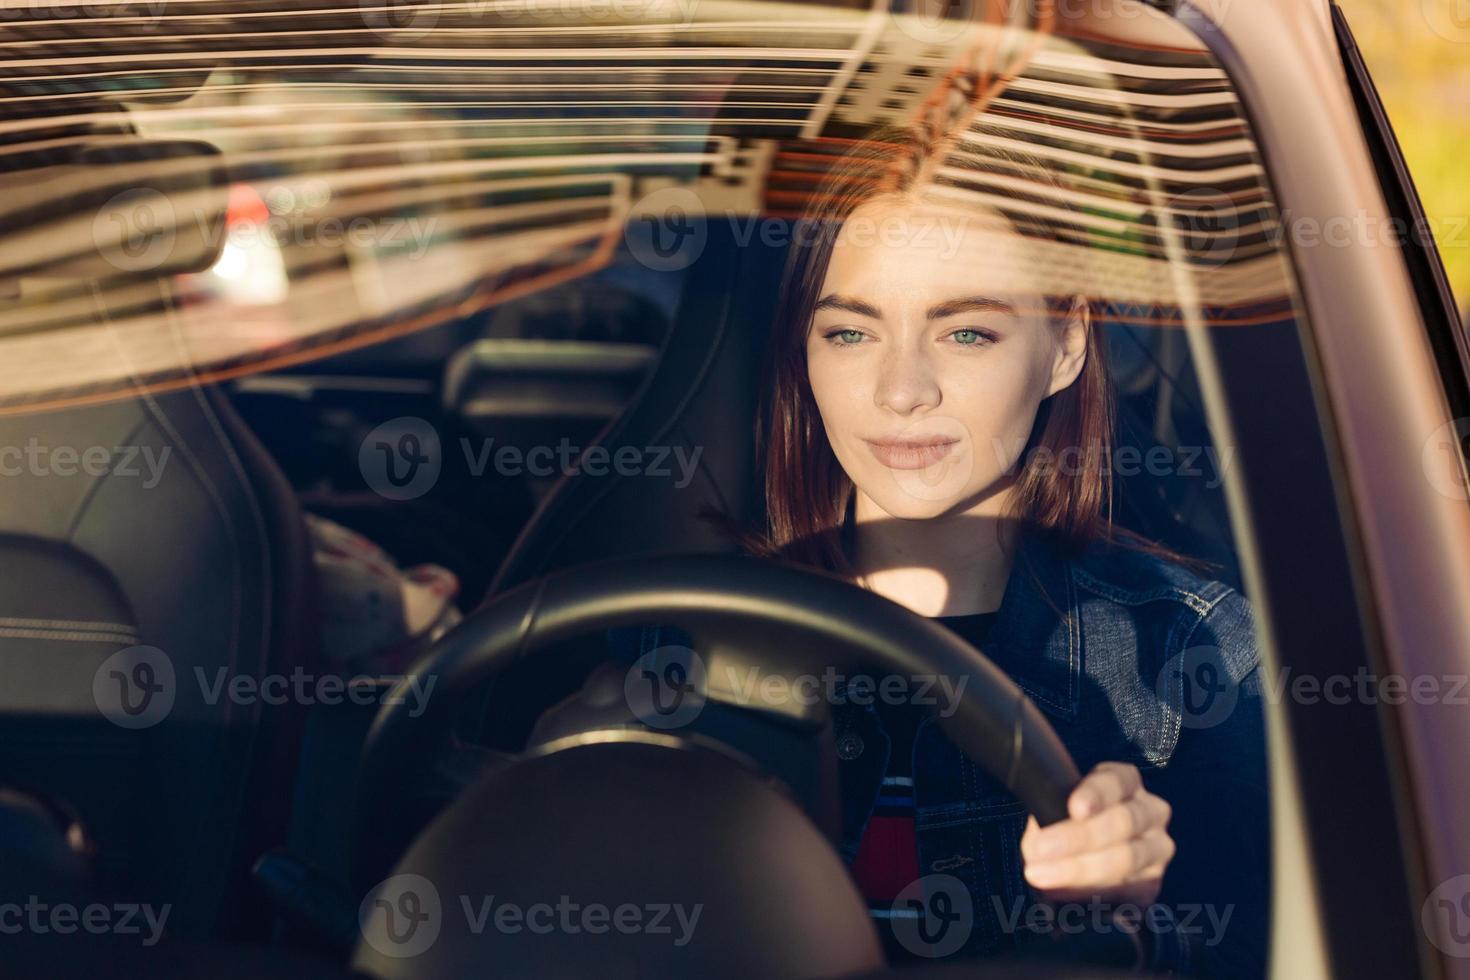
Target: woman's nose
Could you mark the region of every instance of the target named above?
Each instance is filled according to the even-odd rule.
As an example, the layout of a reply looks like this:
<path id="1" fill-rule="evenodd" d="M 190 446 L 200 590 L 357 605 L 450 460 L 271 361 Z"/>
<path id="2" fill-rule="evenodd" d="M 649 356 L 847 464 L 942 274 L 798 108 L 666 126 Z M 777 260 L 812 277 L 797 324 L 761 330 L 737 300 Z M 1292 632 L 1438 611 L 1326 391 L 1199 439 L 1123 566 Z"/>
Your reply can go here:
<path id="1" fill-rule="evenodd" d="M 937 407 L 941 399 L 941 393 L 930 360 L 922 351 L 900 350 L 884 358 L 875 392 L 875 404 L 899 415 L 907 415 L 919 409 Z"/>

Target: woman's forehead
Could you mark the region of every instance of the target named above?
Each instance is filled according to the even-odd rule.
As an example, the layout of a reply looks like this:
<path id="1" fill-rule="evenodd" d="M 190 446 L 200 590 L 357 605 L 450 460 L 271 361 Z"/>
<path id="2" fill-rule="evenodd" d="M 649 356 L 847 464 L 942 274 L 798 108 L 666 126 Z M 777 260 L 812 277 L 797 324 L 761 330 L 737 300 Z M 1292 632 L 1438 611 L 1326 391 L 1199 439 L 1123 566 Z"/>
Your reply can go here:
<path id="1" fill-rule="evenodd" d="M 993 294 L 1004 297 L 1041 295 L 1044 291 L 1032 246 L 998 211 L 979 208 L 964 208 L 924 202 L 914 204 L 884 201 L 861 206 L 848 217 L 837 234 L 822 293 L 838 292 L 881 293 L 922 302 L 964 294 Z"/>

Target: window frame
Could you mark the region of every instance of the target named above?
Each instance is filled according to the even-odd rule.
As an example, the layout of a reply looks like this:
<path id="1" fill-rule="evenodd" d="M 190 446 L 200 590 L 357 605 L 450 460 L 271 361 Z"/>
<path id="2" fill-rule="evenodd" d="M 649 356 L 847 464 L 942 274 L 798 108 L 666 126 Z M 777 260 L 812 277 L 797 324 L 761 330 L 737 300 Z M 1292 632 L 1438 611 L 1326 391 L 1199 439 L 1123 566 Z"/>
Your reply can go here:
<path id="1" fill-rule="evenodd" d="M 1241 453 L 1232 500 L 1241 534 L 1243 568 L 1259 613 L 1268 672 L 1327 675 L 1363 668 L 1379 675 L 1463 675 L 1470 660 L 1470 614 L 1450 598 L 1470 587 L 1470 507 L 1433 489 L 1420 453 L 1430 435 L 1455 417 L 1443 386 L 1429 321 L 1400 248 L 1383 247 L 1311 248 L 1289 233 L 1284 240 L 1299 288 L 1299 366 L 1259 358 L 1290 353 L 1234 331 L 1211 331 L 1202 340 L 1214 365 L 1219 408 Z M 1421 927 L 1421 906 L 1432 887 L 1470 867 L 1470 837 L 1457 818 L 1470 803 L 1453 746 L 1470 745 L 1470 713 L 1447 705 L 1301 704 L 1282 697 L 1272 706 L 1273 786 L 1278 792 L 1276 870 L 1289 866 L 1298 874 L 1288 895 L 1278 885 L 1273 923 L 1273 970 L 1284 977 L 1304 967 L 1346 978 L 1420 974 L 1470 978 L 1470 962 L 1440 954 Z M 1230 78 L 1257 142 L 1266 180 L 1283 214 L 1319 222 L 1358 211 L 1380 224 L 1392 216 L 1373 154 L 1360 124 L 1326 0 L 1282 4 L 1268 0 L 1178 0 L 1173 14 L 1204 43 Z M 1314 411 L 1289 416 L 1278 386 L 1306 386 Z M 1282 840 L 1302 852 L 1280 853 Z"/>

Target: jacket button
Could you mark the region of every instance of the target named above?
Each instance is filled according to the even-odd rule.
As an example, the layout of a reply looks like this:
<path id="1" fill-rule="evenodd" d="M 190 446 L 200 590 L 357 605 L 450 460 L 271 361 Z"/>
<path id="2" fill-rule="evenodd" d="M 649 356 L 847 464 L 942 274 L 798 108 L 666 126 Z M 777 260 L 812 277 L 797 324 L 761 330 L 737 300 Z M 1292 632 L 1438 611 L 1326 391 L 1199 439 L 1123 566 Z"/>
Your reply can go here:
<path id="1" fill-rule="evenodd" d="M 836 747 L 839 758 L 845 761 L 851 761 L 860 756 L 864 749 L 864 741 L 857 735 L 850 732 L 841 736 L 837 741 Z"/>

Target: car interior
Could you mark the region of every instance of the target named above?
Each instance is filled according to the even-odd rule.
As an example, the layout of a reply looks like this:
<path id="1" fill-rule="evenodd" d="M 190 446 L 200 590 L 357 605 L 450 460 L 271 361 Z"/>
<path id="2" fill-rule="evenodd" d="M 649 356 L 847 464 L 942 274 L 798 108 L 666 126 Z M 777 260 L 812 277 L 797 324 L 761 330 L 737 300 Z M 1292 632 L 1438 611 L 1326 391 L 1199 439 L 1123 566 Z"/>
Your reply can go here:
<path id="1" fill-rule="evenodd" d="M 717 643 L 802 630 L 856 663 L 923 641 L 935 662 L 967 655 L 820 584 L 720 563 L 739 551 L 708 511 L 756 526 L 764 511 L 755 433 L 765 351 L 791 246 L 745 235 L 725 213 L 792 215 L 781 190 L 809 181 L 822 137 L 838 142 L 914 107 L 964 45 L 932 34 L 890 29 L 832 83 L 825 131 L 791 79 L 773 107 L 741 105 L 740 85 L 772 81 L 755 57 L 700 78 L 718 108 L 685 118 L 676 138 L 701 152 L 639 162 L 660 148 L 643 130 L 624 137 L 627 161 L 508 170 L 529 187 L 476 188 L 477 122 L 508 120 L 534 136 L 535 105 L 427 106 L 370 63 L 343 69 L 361 87 L 318 109 L 311 71 L 206 62 L 168 74 L 134 70 L 143 94 L 85 88 L 59 122 L 61 83 L 38 77 L 26 103 L 5 99 L 8 142 L 52 138 L 77 153 L 6 147 L 11 187 L 80 185 L 78 215 L 146 172 L 187 174 L 164 187 L 171 201 L 207 201 L 202 243 L 178 239 L 169 264 L 120 275 L 113 242 L 97 238 L 67 254 L 33 254 L 52 217 L 14 205 L 0 276 L 11 300 L 0 327 L 12 367 L 0 373 L 0 445 L 136 447 L 139 459 L 167 460 L 155 485 L 116 472 L 82 481 L 27 470 L 7 480 L 0 518 L 0 837 L 18 869 L 6 892 L 43 887 L 167 904 L 173 910 L 160 954 L 112 940 L 20 949 L 14 962 L 76 976 L 98 968 L 218 976 L 432 976 L 591 972 L 602 953 L 576 942 L 553 964 L 529 942 L 480 952 L 446 935 L 425 958 L 395 960 L 363 945 L 357 909 L 375 882 L 396 868 L 432 869 L 437 881 L 607 880 L 642 873 L 652 891 L 688 885 L 665 867 L 630 869 L 633 857 L 654 848 L 696 866 L 723 923 L 702 936 L 700 959 L 669 960 L 669 969 L 798 976 L 886 975 L 863 928 L 826 901 L 845 874 L 824 837 L 810 731 L 780 720 L 727 717 L 714 737 L 677 740 L 655 732 L 566 750 L 564 738 L 611 729 L 595 719 L 547 720 L 546 709 L 576 694 L 606 659 L 609 617 L 679 612 Z M 1153 300 L 1130 288 L 1094 300 L 1116 390 L 1118 447 L 1168 451 L 1169 465 L 1116 473 L 1117 523 L 1207 564 L 1211 578 L 1245 589 L 1224 484 L 1230 457 L 1215 433 L 1188 325 L 1293 323 L 1296 301 L 1268 231 L 1275 211 L 1241 108 L 1207 52 L 1168 15 L 1146 7 L 1131 36 L 1075 31 L 1001 86 L 993 110 L 1074 178 L 1079 212 L 1113 231 L 1097 250 L 1163 263 Z M 206 679 L 330 674 L 345 662 L 323 637 L 327 590 L 307 514 L 361 535 L 399 567 L 446 570 L 461 629 L 399 638 L 366 704 L 211 700 Z M 422 257 L 293 239 L 251 250 L 224 233 L 294 209 L 325 186 L 340 215 L 434 215 L 445 222 Z M 1055 804 L 1068 769 L 1034 719 L 996 692 L 988 707 L 1032 735 L 1024 745 L 981 740 L 979 721 L 963 715 L 954 734 L 979 756 L 1030 760 L 1017 795 L 1041 808 Z M 658 269 L 633 210 L 633 184 L 702 188 L 697 256 Z M 691 465 L 680 481 L 497 464 L 496 451 L 568 446 L 570 453 L 659 450 Z M 1088 949 L 983 967 L 939 964 L 927 975 L 1106 975 L 1118 951 Z M 168 717 L 131 728 L 97 706 L 164 682 L 154 660 L 109 658 L 145 647 L 167 652 Z M 1226 202 L 1232 259 L 1206 261 L 1182 195 L 1205 185 Z M 422 719 L 382 708 L 405 669 L 432 661 L 446 693 Z M 789 30 L 788 46 L 862 33 L 860 11 L 833 3 Z M 383 470 L 409 444 L 438 474 L 420 492 L 384 492 Z M 402 122 L 456 140 L 354 153 L 342 148 Z M 577 153 L 596 153 L 598 105 L 577 109 L 575 93 L 557 104 Z M 775 44 L 755 4 L 717 4 L 752 49 Z M 380 466 L 376 436 L 409 419 L 435 442 L 389 440 Z M 1049 117 L 1101 136 L 1081 148 L 1035 122 Z M 315 143 L 264 109 L 299 106 L 291 124 L 337 130 Z M 413 164 L 423 175 L 394 182 L 373 169 Z M 216 131 L 254 106 L 268 123 Z M 828 626 L 801 620 L 795 601 L 827 610 Z M 766 612 L 721 607 L 722 589 Z M 985 193 L 1004 194 L 1016 178 L 1002 170 Z M 441 88 L 478 80 L 452 71 Z M 1203 279 L 1230 284 L 1202 297 Z"/>

